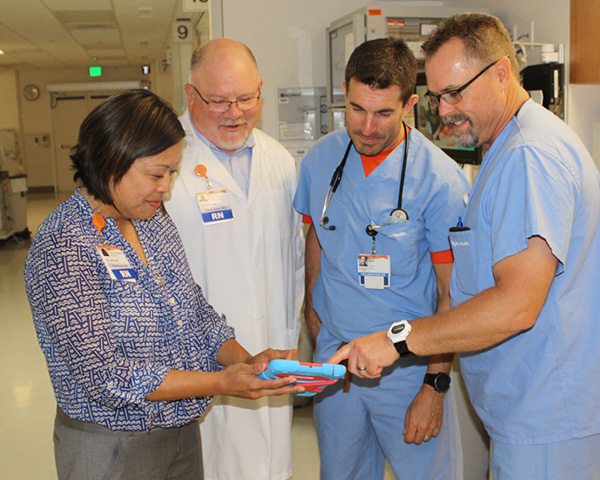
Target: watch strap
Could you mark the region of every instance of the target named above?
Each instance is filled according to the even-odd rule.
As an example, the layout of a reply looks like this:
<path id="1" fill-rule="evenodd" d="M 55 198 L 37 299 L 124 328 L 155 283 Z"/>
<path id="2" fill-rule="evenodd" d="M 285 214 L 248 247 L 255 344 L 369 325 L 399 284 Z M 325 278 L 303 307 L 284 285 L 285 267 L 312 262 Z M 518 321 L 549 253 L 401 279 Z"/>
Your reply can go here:
<path id="1" fill-rule="evenodd" d="M 393 343 L 395 348 L 402 358 L 406 358 L 414 356 L 414 352 L 413 354 L 409 349 L 405 340 Z"/>
<path id="2" fill-rule="evenodd" d="M 450 389 L 451 379 L 449 375 L 443 372 L 438 373 L 426 373 L 424 377 L 423 383 L 429 385 L 435 389 L 439 393 L 445 393 Z M 443 386 L 447 386 L 444 390 Z"/>

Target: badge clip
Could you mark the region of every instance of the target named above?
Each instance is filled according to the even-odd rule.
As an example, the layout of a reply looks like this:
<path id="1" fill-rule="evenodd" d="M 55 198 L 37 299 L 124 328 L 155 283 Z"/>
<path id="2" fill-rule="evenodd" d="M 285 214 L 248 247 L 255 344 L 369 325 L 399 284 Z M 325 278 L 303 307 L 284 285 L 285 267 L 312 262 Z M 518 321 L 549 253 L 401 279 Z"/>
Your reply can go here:
<path id="1" fill-rule="evenodd" d="M 213 187 L 207 175 L 207 168 L 204 164 L 200 164 L 195 167 L 194 172 L 197 176 L 205 178 L 207 182 L 207 185 L 208 189 L 212 190 L 214 188 Z"/>

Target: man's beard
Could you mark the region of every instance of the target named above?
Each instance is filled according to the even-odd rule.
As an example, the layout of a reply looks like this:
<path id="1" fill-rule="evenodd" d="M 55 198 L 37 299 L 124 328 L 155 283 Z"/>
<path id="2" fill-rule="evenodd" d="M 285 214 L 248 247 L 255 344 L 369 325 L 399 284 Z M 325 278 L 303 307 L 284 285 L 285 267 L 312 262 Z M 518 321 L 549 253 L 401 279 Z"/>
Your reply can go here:
<path id="1" fill-rule="evenodd" d="M 466 131 L 457 132 L 454 128 L 452 129 L 454 134 L 455 140 L 458 144 L 465 148 L 472 148 L 479 145 L 479 135 L 468 116 L 459 113 L 445 116 L 443 118 L 446 123 L 451 127 L 455 124 L 465 121 L 469 122 L 470 128 Z"/>
<path id="2" fill-rule="evenodd" d="M 252 132 L 251 130 L 244 132 L 244 135 L 240 137 L 238 133 L 231 138 L 227 135 L 223 134 L 218 137 L 218 143 L 215 141 L 215 145 L 219 148 L 226 151 L 236 151 L 244 146 Z M 249 123 L 244 119 L 239 120 L 229 120 L 222 122 L 222 126 L 229 125 L 246 125 Z"/>

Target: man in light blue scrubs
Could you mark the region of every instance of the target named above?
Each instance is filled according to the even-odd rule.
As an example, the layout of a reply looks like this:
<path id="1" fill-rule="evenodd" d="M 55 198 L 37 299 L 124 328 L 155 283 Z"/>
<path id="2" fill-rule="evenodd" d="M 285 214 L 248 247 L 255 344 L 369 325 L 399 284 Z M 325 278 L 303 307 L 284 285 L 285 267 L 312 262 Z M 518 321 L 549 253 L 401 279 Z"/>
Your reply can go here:
<path id="1" fill-rule="evenodd" d="M 383 366 L 396 362 L 399 352 L 420 355 L 461 352 L 461 367 L 472 403 L 493 440 L 491 468 L 495 480 L 529 479 L 546 480 L 600 478 L 600 293 L 600 176 L 589 154 L 575 134 L 555 115 L 532 101 L 520 84 L 514 48 L 508 33 L 495 16 L 474 13 L 457 15 L 443 22 L 425 43 L 428 97 L 453 130 L 457 141 L 466 148 L 485 144 L 488 148 L 464 215 L 464 225 L 454 227 L 449 233 L 455 261 L 451 284 L 452 309 L 436 316 L 417 319 L 399 333 L 381 331 L 354 341 L 329 360 L 335 362 L 348 357 L 350 370 L 366 378 L 378 376 Z"/>
<path id="2" fill-rule="evenodd" d="M 403 118 L 414 106 L 418 98 L 414 93 L 417 69 L 416 59 L 405 43 L 399 40 L 379 39 L 364 43 L 354 51 L 348 62 L 343 88 L 346 100 L 346 129 L 328 135 L 312 148 L 303 161 L 294 206 L 311 225 L 307 234 L 305 319 L 316 341 L 316 362 L 324 362 L 345 342 L 385 327 L 393 319 L 414 318 L 450 308 L 448 290 L 453 261 L 446 233 L 464 211 L 464 197 L 470 187 L 457 164 L 416 130 L 404 125 Z M 344 389 L 340 381 L 317 397 L 314 410 L 323 480 L 383 479 L 386 458 L 399 479 L 449 480 L 462 478 L 462 457 L 455 420 L 455 410 L 452 389 L 448 390 L 452 357 L 451 353 L 391 365 L 378 380 L 361 379 L 351 380 Z"/>

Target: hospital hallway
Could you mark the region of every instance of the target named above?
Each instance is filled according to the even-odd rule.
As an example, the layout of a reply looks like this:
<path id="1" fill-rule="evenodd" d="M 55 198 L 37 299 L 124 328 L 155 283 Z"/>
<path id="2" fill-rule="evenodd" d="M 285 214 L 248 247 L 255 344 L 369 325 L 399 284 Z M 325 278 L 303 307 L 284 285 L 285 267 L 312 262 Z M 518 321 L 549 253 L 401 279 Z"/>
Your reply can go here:
<path id="1" fill-rule="evenodd" d="M 24 286 L 23 269 L 31 240 L 10 240 L 0 244 L 0 376 L 3 386 L 0 392 L 0 422 L 2 429 L 0 448 L 2 455 L 0 462 L 0 478 L 15 480 L 56 480 L 53 451 L 52 435 L 56 404 L 43 355 L 38 345 Z M 293 480 L 316 480 L 319 475 L 318 448 L 312 420 L 312 405 L 308 404 L 295 408 L 292 434 L 293 458 Z M 45 218 L 58 204 L 68 198 L 68 194 L 59 194 L 57 199 L 53 193 L 27 193 L 27 227 L 34 233 Z M 394 478 L 388 465 L 385 480 L 390 480 Z"/>

